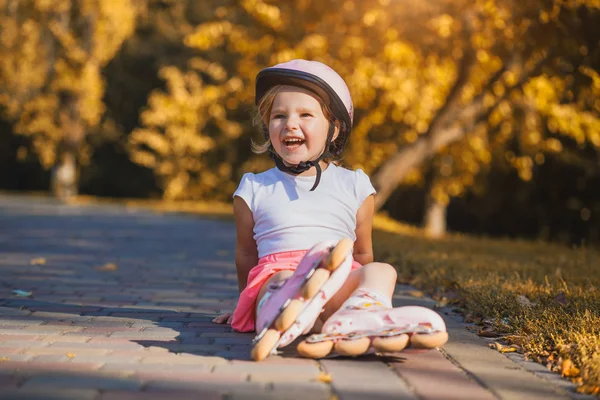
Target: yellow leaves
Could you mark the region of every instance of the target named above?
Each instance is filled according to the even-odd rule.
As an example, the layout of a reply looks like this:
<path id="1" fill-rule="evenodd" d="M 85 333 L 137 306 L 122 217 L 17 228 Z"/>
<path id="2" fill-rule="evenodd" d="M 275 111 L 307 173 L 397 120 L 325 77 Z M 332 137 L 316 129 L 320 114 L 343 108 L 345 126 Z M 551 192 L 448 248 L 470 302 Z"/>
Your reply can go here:
<path id="1" fill-rule="evenodd" d="M 383 11 L 379 9 L 373 9 L 375 10 L 370 10 L 365 13 L 362 20 L 364 25 L 368 27 L 370 27 L 374 25 L 378 20 L 384 16 Z"/>
<path id="2" fill-rule="evenodd" d="M 597 385 L 593 384 L 584 384 L 577 387 L 576 390 L 579 393 L 594 395 L 599 395 L 600 393 L 600 384 Z"/>
<path id="3" fill-rule="evenodd" d="M 393 41 L 386 44 L 384 48 L 383 54 L 386 59 L 391 62 L 401 62 L 404 64 L 409 63 L 414 60 L 417 55 L 417 51 L 411 46 L 405 42 L 401 41 Z"/>
<path id="4" fill-rule="evenodd" d="M 447 38 L 451 35 L 455 21 L 453 17 L 447 14 L 440 15 L 442 16 L 434 18 L 429 21 L 429 25 L 434 29 L 441 38 Z"/>
<path id="5" fill-rule="evenodd" d="M 331 376 L 331 375 L 328 374 L 323 372 L 316 378 L 316 381 L 324 383 L 331 383 L 333 380 Z"/>
<path id="6" fill-rule="evenodd" d="M 563 147 L 561 142 L 558 139 L 554 138 L 550 138 L 545 140 L 542 147 L 545 151 L 550 152 L 558 152 L 562 151 Z"/>
<path id="7" fill-rule="evenodd" d="M 560 371 L 562 376 L 565 377 L 574 377 L 579 375 L 580 371 L 570 359 L 565 359 L 562 363 L 560 367 Z"/>
<path id="8" fill-rule="evenodd" d="M 522 350 L 523 349 L 519 346 L 514 344 L 510 345 L 504 345 L 500 343 L 496 342 L 488 344 L 488 348 L 489 347 L 500 352 L 500 353 L 504 353 L 521 352 Z"/>
<path id="9" fill-rule="evenodd" d="M 215 22 L 207 23 L 198 26 L 195 31 L 184 39 L 184 43 L 186 46 L 196 48 L 200 50 L 207 50 L 221 45 L 226 37 L 232 33 L 233 29 L 233 25 L 227 21 L 219 21 Z"/>
<path id="10" fill-rule="evenodd" d="M 46 263 L 46 259 L 42 257 L 40 258 L 35 258 L 31 260 L 30 259 L 30 264 L 33 265 L 45 265 Z"/>
<path id="11" fill-rule="evenodd" d="M 106 263 L 106 264 L 99 266 L 95 267 L 94 269 L 98 271 L 108 272 L 112 272 L 117 271 L 118 267 L 117 264 L 113 263 Z"/>

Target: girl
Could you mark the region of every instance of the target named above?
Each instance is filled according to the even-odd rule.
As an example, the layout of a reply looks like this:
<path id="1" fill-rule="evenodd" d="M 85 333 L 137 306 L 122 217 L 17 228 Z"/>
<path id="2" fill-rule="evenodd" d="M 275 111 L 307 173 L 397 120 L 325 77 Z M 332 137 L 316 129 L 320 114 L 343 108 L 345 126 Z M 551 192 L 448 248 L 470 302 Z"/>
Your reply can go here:
<path id="1" fill-rule="evenodd" d="M 434 348 L 447 340 L 444 323 L 435 312 L 421 307 L 392 308 L 391 300 L 396 282 L 396 271 L 390 264 L 374 262 L 371 238 L 375 191 L 367 175 L 362 170 L 350 171 L 331 162 L 339 159 L 351 132 L 353 116 L 353 105 L 347 85 L 337 73 L 324 64 L 314 61 L 294 60 L 261 70 L 256 79 L 256 103 L 265 138 L 264 143 L 253 143 L 253 149 L 260 153 L 268 152 L 277 166 L 259 174 L 246 173 L 234 195 L 233 203 L 237 234 L 236 243 L 236 260 L 240 297 L 233 315 L 225 314 L 213 319 L 214 323 L 231 323 L 234 330 L 241 332 L 254 331 L 263 306 L 274 292 L 283 291 L 296 275 L 307 274 L 297 266 L 310 249 L 326 241 L 336 242 L 351 237 L 353 244 L 351 266 L 339 287 L 325 303 L 322 313 L 307 325 L 312 331 L 345 334 L 369 331 L 371 334 L 350 340 L 323 340 L 317 352 L 314 344 L 303 342 L 297 349 L 304 356 L 323 357 L 333 350 L 339 354 L 356 355 L 364 353 L 371 347 L 380 350 L 400 350 L 409 343 Z M 414 335 L 396 335 L 390 338 L 372 332 L 403 327 L 416 322 L 431 328 L 427 339 L 419 339 Z M 266 355 L 252 355 L 257 360 Z"/>

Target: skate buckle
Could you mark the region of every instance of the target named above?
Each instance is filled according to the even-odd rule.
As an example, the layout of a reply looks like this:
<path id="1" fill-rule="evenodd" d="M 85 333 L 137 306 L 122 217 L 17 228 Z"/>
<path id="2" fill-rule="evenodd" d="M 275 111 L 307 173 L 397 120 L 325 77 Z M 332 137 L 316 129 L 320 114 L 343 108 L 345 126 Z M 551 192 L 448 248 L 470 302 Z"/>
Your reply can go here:
<path id="1" fill-rule="evenodd" d="M 252 341 L 252 345 L 255 345 L 266 333 L 268 329 L 268 327 L 266 327 L 257 335 L 256 335 Z"/>

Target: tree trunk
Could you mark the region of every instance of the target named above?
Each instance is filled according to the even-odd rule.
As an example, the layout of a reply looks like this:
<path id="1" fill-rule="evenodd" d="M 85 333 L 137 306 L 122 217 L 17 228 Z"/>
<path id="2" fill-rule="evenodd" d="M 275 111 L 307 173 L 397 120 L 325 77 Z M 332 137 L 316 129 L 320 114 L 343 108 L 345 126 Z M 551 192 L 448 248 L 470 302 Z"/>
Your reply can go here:
<path id="1" fill-rule="evenodd" d="M 71 152 L 64 152 L 57 160 L 51 172 L 51 188 L 53 196 L 59 199 L 67 199 L 78 194 L 78 184 L 76 159 L 75 154 Z"/>
<path id="2" fill-rule="evenodd" d="M 377 192 L 375 199 L 375 209 L 378 210 L 383 206 L 392 193 L 402 181 L 411 169 L 419 166 L 425 161 L 437 153 L 441 148 L 450 144 L 460 139 L 464 136 L 464 131 L 457 123 L 447 128 L 442 128 L 428 137 L 422 137 L 413 143 L 406 146 L 386 161 L 378 172 L 374 175 L 372 180 Z"/>
<path id="3" fill-rule="evenodd" d="M 426 236 L 434 238 L 443 237 L 446 233 L 446 215 L 447 205 L 439 202 L 432 196 L 430 195 L 427 200 L 426 209 L 424 217 L 424 227 Z"/>

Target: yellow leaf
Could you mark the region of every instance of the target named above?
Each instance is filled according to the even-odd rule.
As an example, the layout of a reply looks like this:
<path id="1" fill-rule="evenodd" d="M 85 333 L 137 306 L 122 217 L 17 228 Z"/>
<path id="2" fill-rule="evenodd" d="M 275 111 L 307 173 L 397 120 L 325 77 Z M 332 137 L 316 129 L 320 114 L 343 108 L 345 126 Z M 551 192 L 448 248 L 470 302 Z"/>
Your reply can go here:
<path id="1" fill-rule="evenodd" d="M 495 343 L 491 343 L 487 346 L 498 351 L 501 353 L 518 352 L 521 350 L 520 346 L 514 345 L 504 345 L 497 342 L 493 342 Z"/>
<path id="2" fill-rule="evenodd" d="M 330 383 L 332 382 L 332 378 L 331 375 L 327 374 L 322 372 L 317 378 L 317 381 L 325 383 Z"/>
<path id="3" fill-rule="evenodd" d="M 578 387 L 577 387 L 576 391 L 579 393 L 589 394 L 596 395 L 600 394 L 600 386 L 598 385 L 590 385 L 592 384 L 586 385 L 585 384 Z"/>
<path id="4" fill-rule="evenodd" d="M 34 258 L 36 259 L 32 259 L 30 262 L 31 265 L 42 265 L 46 264 L 46 259 L 44 258 Z"/>
<path id="5" fill-rule="evenodd" d="M 95 269 L 99 271 L 116 271 L 117 269 L 117 265 L 113 263 L 108 263 L 104 265 L 96 267 Z"/>
<path id="6" fill-rule="evenodd" d="M 76 354 L 72 353 L 68 353 L 65 355 L 69 358 L 73 358 L 76 357 Z"/>
<path id="7" fill-rule="evenodd" d="M 10 358 L 8 357 L 0 357 L 0 362 L 5 362 L 10 361 Z"/>
<path id="8" fill-rule="evenodd" d="M 561 369 L 561 375 L 565 377 L 574 377 L 578 375 L 579 375 L 580 371 L 574 364 L 570 359 L 567 359 L 562 362 Z"/>

